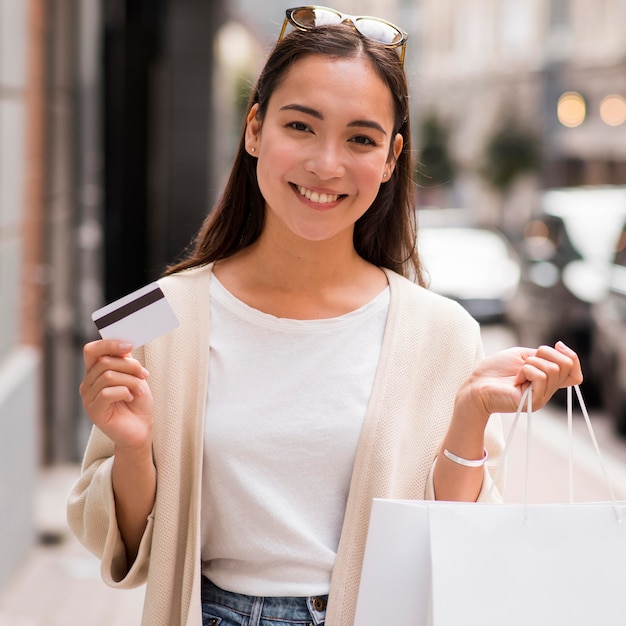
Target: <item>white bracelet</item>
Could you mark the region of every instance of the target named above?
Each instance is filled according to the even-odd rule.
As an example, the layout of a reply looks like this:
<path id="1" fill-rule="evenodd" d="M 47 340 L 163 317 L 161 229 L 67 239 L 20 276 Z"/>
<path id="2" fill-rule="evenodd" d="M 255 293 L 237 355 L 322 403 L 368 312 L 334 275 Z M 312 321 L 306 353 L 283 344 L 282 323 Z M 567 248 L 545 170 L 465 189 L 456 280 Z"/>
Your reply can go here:
<path id="1" fill-rule="evenodd" d="M 488 457 L 488 453 L 486 449 L 484 449 L 484 454 L 482 458 L 478 460 L 469 460 L 458 456 L 454 454 L 447 449 L 444 449 L 443 452 L 444 456 L 450 460 L 460 465 L 468 467 L 480 467 L 484 465 Z"/>

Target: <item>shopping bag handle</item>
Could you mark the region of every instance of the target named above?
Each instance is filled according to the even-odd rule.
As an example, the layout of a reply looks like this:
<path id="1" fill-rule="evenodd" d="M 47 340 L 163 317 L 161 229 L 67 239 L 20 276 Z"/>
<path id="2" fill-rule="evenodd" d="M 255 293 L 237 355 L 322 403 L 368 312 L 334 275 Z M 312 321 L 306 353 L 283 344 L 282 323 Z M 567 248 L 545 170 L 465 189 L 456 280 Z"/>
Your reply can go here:
<path id="1" fill-rule="evenodd" d="M 594 448 L 600 463 L 604 479 L 610 494 L 617 520 L 621 522 L 621 512 L 603 459 L 579 385 L 567 387 L 567 409 L 569 452 L 569 502 L 573 503 L 574 499 L 573 494 L 573 396 L 572 389 L 574 389 Z M 524 509 L 524 522 L 527 522 L 528 512 L 529 476 L 532 427 L 532 388 L 530 384 L 523 393 L 516 411 L 500 461 L 498 465 L 488 492 L 491 495 L 504 464 L 507 455 L 521 415 L 526 404 L 527 430 Z"/>

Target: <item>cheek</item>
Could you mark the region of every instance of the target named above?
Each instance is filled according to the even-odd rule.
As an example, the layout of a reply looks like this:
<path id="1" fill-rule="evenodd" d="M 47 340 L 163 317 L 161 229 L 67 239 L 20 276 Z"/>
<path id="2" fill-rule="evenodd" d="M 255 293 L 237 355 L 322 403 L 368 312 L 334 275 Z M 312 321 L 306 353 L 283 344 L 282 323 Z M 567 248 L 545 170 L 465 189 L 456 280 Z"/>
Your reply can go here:
<path id="1" fill-rule="evenodd" d="M 360 188 L 367 189 L 375 196 L 382 182 L 382 175 L 384 171 L 386 161 L 379 158 L 380 159 L 374 159 L 362 161 L 358 166 L 354 168 L 355 178 Z"/>
<path id="2" fill-rule="evenodd" d="M 279 179 L 283 177 L 284 173 L 296 163 L 297 153 L 294 158 L 294 151 L 289 149 L 285 143 L 278 140 L 274 141 L 270 140 L 260 147 L 257 168 L 257 174 L 259 178 L 262 176 L 266 178 Z"/>

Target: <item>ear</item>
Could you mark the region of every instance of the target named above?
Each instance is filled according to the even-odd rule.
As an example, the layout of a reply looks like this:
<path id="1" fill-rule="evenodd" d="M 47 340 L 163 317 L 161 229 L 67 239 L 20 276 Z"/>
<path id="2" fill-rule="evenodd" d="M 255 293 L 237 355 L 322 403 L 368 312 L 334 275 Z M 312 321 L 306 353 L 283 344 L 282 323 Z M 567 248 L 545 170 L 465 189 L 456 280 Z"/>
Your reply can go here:
<path id="1" fill-rule="evenodd" d="M 392 154 L 386 164 L 383 174 L 383 182 L 389 181 L 394 170 L 398 159 L 402 151 L 403 147 L 403 137 L 399 132 L 395 137 L 392 144 L 391 149 Z"/>
<path id="2" fill-rule="evenodd" d="M 259 108 L 259 104 L 255 103 L 251 108 L 246 119 L 245 144 L 247 152 L 256 156 L 258 149 L 258 144 L 261 128 L 261 121 L 258 115 Z"/>

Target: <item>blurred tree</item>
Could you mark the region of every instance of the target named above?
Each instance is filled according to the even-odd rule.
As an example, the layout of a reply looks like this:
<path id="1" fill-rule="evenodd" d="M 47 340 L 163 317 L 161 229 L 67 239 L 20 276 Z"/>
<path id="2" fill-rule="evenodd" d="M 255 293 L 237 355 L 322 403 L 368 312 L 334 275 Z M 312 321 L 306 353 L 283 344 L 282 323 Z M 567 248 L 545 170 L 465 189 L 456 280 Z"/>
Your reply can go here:
<path id="1" fill-rule="evenodd" d="M 420 146 L 418 162 L 416 173 L 416 181 L 422 186 L 426 187 L 450 184 L 455 178 L 454 165 L 450 157 L 448 146 L 449 131 L 435 114 L 430 114 L 422 120 L 419 128 L 418 145 Z"/>
<path id="2" fill-rule="evenodd" d="M 500 192 L 505 193 L 509 190 L 515 179 L 521 174 L 538 170 L 540 165 L 540 146 L 538 138 L 526 128 L 522 128 L 516 121 L 507 116 L 496 129 L 486 144 L 484 164 L 481 169 L 481 174 L 488 184 Z"/>

